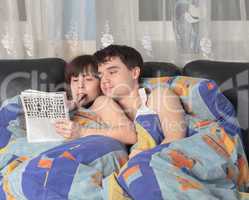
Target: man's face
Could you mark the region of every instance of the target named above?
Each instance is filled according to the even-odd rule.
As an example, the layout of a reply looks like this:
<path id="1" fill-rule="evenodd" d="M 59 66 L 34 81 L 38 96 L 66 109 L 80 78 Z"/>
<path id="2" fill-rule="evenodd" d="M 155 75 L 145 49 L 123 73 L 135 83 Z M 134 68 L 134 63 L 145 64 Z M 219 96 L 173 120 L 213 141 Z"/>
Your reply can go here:
<path id="1" fill-rule="evenodd" d="M 125 64 L 121 61 L 119 57 L 112 57 L 106 62 L 102 64 L 100 64 L 98 68 L 99 74 L 101 81 L 101 88 L 104 95 L 117 99 L 129 95 L 129 94 L 134 88 L 138 81 L 137 82 L 140 70 L 138 73 L 139 68 L 137 67 L 131 70 L 129 70 Z"/>

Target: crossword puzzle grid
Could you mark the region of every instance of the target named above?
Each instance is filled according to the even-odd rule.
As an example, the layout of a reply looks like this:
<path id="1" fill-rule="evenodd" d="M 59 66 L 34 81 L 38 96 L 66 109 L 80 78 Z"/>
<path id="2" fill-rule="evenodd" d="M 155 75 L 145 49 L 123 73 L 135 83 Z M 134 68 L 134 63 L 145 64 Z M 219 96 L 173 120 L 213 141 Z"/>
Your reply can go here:
<path id="1" fill-rule="evenodd" d="M 64 106 L 64 100 L 63 102 L 64 97 L 59 95 L 57 96 L 23 96 L 23 99 L 24 105 L 26 109 L 28 118 L 37 118 L 50 119 L 54 119 L 65 118 L 66 116 Z"/>

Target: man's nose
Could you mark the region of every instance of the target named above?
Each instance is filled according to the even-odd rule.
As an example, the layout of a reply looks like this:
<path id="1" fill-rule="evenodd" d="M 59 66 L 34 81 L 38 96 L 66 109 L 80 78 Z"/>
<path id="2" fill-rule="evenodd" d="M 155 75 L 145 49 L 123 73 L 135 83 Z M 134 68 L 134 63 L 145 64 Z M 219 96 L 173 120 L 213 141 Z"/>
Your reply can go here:
<path id="1" fill-rule="evenodd" d="M 101 78 L 102 83 L 109 83 L 110 82 L 110 78 L 109 78 L 108 74 L 103 74 Z"/>

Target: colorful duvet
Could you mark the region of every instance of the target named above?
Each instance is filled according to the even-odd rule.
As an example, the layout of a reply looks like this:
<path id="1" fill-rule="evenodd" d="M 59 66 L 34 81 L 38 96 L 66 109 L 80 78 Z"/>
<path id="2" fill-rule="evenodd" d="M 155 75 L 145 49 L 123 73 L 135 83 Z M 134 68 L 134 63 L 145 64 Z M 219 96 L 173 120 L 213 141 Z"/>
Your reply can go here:
<path id="1" fill-rule="evenodd" d="M 0 123 L 1 127 L 0 132 L 0 200 L 15 200 L 42 200 L 49 199 L 53 200 L 72 199 L 102 199 L 101 192 L 102 179 L 115 171 L 117 172 L 120 168 L 127 160 L 127 155 L 125 147 L 115 140 L 107 137 L 99 136 L 90 136 L 72 141 L 61 143 L 28 143 L 26 139 L 22 108 L 19 96 L 5 102 L 0 109 Z M 88 113 L 81 113 L 75 114 L 77 120 L 84 126 L 89 127 L 100 126 L 94 122 L 95 117 Z"/>
<path id="2" fill-rule="evenodd" d="M 104 199 L 119 200 L 129 199 L 158 200 L 164 199 L 175 200 L 195 199 L 208 200 L 222 199 L 227 200 L 242 199 L 246 199 L 249 183 L 249 174 L 247 161 L 240 138 L 240 129 L 235 116 L 235 112 L 230 102 L 222 95 L 213 81 L 201 79 L 196 79 L 188 77 L 175 77 L 173 78 L 146 80 L 144 85 L 149 88 L 160 86 L 171 88 L 180 97 L 186 112 L 186 119 L 188 126 L 187 137 L 181 140 L 173 142 L 169 144 L 161 144 L 163 139 L 160 128 L 153 128 L 144 122 L 152 121 L 156 119 L 155 115 L 149 114 L 140 115 L 139 120 L 135 120 L 138 134 L 138 141 L 134 148 L 143 149 L 148 149 L 137 155 L 128 161 L 119 174 L 114 173 L 104 180 L 103 189 L 103 195 Z"/>
<path id="3" fill-rule="evenodd" d="M 127 200 L 131 199 L 156 200 L 215 199 L 231 200 L 248 198 L 249 175 L 247 161 L 240 138 L 240 130 L 233 107 L 229 101 L 222 95 L 213 81 L 186 77 L 166 78 L 158 80 L 146 80 L 143 85 L 149 88 L 160 86 L 171 88 L 180 98 L 186 112 L 186 120 L 188 125 L 187 138 L 167 144 L 160 144 L 163 139 L 160 129 L 155 129 L 151 126 L 147 126 L 143 120 L 157 123 L 155 115 L 142 115 L 137 118 L 136 122 L 138 141 L 134 148 L 146 150 L 127 161 L 127 155 L 122 144 L 112 139 L 100 136 L 92 136 L 65 143 L 37 144 L 30 144 L 26 142 L 22 119 L 22 110 L 17 98 L 8 102 L 1 107 L 0 114 L 1 129 L 0 134 L 0 199 L 87 199 Z M 89 124 L 83 120 L 82 124 Z"/>

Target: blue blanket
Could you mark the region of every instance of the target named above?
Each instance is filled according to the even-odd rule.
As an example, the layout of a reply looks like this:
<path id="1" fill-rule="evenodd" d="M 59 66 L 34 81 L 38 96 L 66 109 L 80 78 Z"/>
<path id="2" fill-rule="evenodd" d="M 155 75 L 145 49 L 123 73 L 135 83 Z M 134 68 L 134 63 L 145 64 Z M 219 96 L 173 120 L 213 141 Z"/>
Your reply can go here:
<path id="1" fill-rule="evenodd" d="M 102 179 L 115 171 L 118 171 L 128 158 L 126 148 L 120 143 L 112 138 L 101 136 L 90 136 L 78 139 L 73 141 L 61 143 L 27 143 L 23 112 L 20 98 L 17 96 L 5 102 L 0 109 L 0 123 L 1 127 L 0 132 L 0 200 L 15 199 L 41 200 L 48 199 L 80 199 L 102 199 L 101 192 Z M 93 127 L 93 121 L 94 117 L 90 117 L 90 113 L 87 114 L 91 119 L 82 120 L 86 126 Z"/>
<path id="2" fill-rule="evenodd" d="M 164 199 L 175 200 L 195 199 L 210 200 L 222 199 L 227 200 L 246 199 L 249 183 L 249 174 L 248 163 L 244 151 L 240 136 L 240 130 L 233 106 L 219 90 L 217 86 L 213 81 L 204 79 L 196 79 L 188 77 L 175 77 L 171 78 L 156 79 L 144 81 L 147 88 L 164 87 L 171 88 L 180 98 L 186 111 L 187 133 L 187 137 L 183 139 L 166 144 L 162 144 L 163 136 L 160 130 L 160 126 L 153 126 L 159 121 L 155 114 L 147 113 L 139 116 L 135 123 L 137 128 L 138 140 L 133 149 L 145 150 L 128 161 L 119 174 L 114 173 L 104 180 L 103 189 L 103 198 L 110 200 L 118 199 L 123 200 L 127 199 L 160 200 Z"/>

